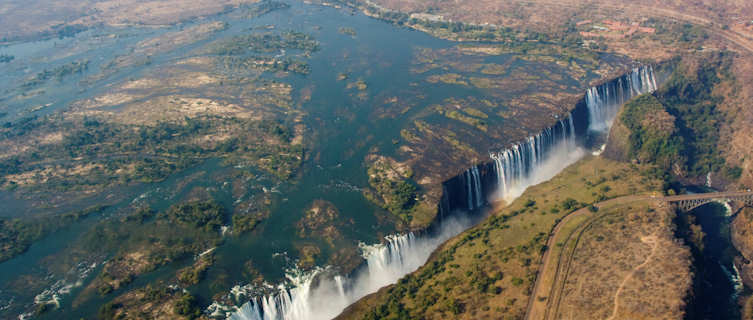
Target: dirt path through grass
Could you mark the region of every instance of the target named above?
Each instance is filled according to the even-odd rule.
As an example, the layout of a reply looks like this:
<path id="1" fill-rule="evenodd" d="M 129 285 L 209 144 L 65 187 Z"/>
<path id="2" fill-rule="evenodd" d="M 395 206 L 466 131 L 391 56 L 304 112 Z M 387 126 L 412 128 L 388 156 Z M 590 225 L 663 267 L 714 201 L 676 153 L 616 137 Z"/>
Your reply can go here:
<path id="1" fill-rule="evenodd" d="M 640 237 L 642 242 L 652 244 L 651 250 L 645 261 L 631 270 L 631 271 L 621 282 L 615 294 L 614 299 L 614 307 L 612 313 L 608 319 L 611 320 L 615 318 L 618 313 L 619 305 L 619 297 L 625 286 L 633 277 L 636 272 L 651 262 L 657 250 L 658 244 L 658 238 L 654 235 Z"/>
<path id="2" fill-rule="evenodd" d="M 547 249 L 542 256 L 540 265 L 527 306 L 525 319 L 547 319 L 550 314 L 556 315 L 559 301 L 551 302 L 555 296 L 560 297 L 562 292 L 556 292 L 563 290 L 564 286 L 558 288 L 557 284 L 566 280 L 569 266 L 559 267 L 564 263 L 569 264 L 577 246 L 567 250 L 568 243 L 573 236 L 579 236 L 589 224 L 599 217 L 599 214 L 583 221 L 575 227 L 568 229 L 570 233 L 564 241 L 562 248 L 556 256 L 549 255 L 556 244 L 556 240 L 562 236 L 560 233 L 568 223 L 579 217 L 593 212 L 587 206 L 571 213 L 562 219 L 552 230 L 546 244 Z M 638 201 L 653 200 L 659 200 L 667 202 L 675 202 L 687 200 L 712 199 L 720 199 L 743 196 L 750 197 L 753 192 L 721 192 L 717 193 L 703 193 L 662 197 L 650 196 L 640 196 L 636 195 L 620 197 L 593 204 L 598 209 L 608 206 L 619 205 Z M 636 267 L 619 287 L 622 288 L 626 282 L 635 272 L 649 262 L 648 260 Z M 548 269 L 556 263 L 553 277 L 545 274 Z M 619 296 L 620 290 L 615 294 L 615 306 Z M 539 295 L 546 299 L 538 300 Z M 617 313 L 613 312 L 612 318 Z M 568 256 L 567 251 L 572 252 Z M 656 244 L 651 254 L 656 248 Z"/>

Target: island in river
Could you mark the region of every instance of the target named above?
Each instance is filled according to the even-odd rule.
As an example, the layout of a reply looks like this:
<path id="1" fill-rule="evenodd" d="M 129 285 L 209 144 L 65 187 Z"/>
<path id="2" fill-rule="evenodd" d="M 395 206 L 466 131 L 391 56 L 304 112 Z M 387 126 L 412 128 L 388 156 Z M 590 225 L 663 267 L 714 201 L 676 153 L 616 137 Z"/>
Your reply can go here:
<path id="1" fill-rule="evenodd" d="M 567 124 L 579 104 L 590 86 L 630 73 L 642 64 L 619 52 L 596 50 L 582 41 L 536 41 L 523 31 L 497 29 L 500 39 L 453 42 L 401 27 L 398 20 L 379 21 L 351 9 L 293 2 L 264 1 L 217 8 L 210 6 L 195 19 L 174 18 L 169 25 L 156 27 L 146 24 L 82 23 L 86 28 L 53 38 L 41 31 L 33 41 L 10 39 L 0 52 L 6 58 L 2 64 L 2 132 L 0 166 L 2 247 L 0 269 L 0 313 L 4 317 L 166 317 L 226 316 L 280 297 L 279 285 L 299 289 L 312 283 L 311 278 L 356 275 L 362 267 L 404 239 L 413 241 L 442 228 L 450 208 L 476 212 L 479 219 L 492 197 L 480 196 L 493 156 L 554 128 L 573 138 L 585 123 Z M 736 171 L 736 164 L 714 159 L 689 167 L 693 176 L 712 164 L 721 178 L 730 180 L 748 173 Z M 458 196 L 447 182 L 465 178 L 474 201 L 451 199 L 448 209 L 442 201 Z M 468 222 L 421 247 L 424 259 L 441 241 L 473 222 Z M 424 263 L 420 258 L 387 279 L 396 279 Z M 697 164 L 687 159 L 662 157 L 670 170 L 675 163 Z M 644 162 L 655 161 L 650 152 L 637 157 Z M 115 19 L 104 11 L 93 19 Z"/>

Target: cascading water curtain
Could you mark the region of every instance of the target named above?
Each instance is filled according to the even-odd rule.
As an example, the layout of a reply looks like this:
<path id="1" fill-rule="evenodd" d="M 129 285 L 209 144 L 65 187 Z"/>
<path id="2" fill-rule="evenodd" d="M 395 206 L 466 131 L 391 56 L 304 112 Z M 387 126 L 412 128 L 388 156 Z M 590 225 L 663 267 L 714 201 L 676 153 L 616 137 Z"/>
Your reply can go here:
<path id="1" fill-rule="evenodd" d="M 384 237 L 387 243 L 374 245 L 361 245 L 362 255 L 365 260 L 365 265 L 350 276 L 344 277 L 331 268 L 321 268 L 306 272 L 291 270 L 287 271 L 288 284 L 268 288 L 271 292 L 260 296 L 251 286 L 247 294 L 242 287 L 235 287 L 236 299 L 251 298 L 239 308 L 224 306 L 216 302 L 206 310 L 211 316 L 224 317 L 235 320 L 322 320 L 334 318 L 345 308 L 359 299 L 387 285 L 394 283 L 407 274 L 417 269 L 424 264 L 433 250 L 443 242 L 471 226 L 470 222 L 462 219 L 448 218 L 441 224 L 439 232 L 433 235 L 416 236 L 412 233 Z"/>
<path id="2" fill-rule="evenodd" d="M 465 178 L 465 189 L 466 195 L 467 209 L 470 211 L 480 208 L 484 205 L 485 201 L 483 191 L 483 187 L 481 181 L 480 172 L 478 166 L 474 165 L 463 173 L 463 177 Z"/>
<path id="3" fill-rule="evenodd" d="M 321 268 L 306 272 L 292 270 L 287 273 L 288 281 L 276 287 L 267 286 L 267 294 L 261 294 L 253 288 L 237 286 L 231 291 L 237 299 L 250 299 L 239 308 L 224 306 L 215 302 L 206 311 L 213 316 L 242 320 L 314 320 L 334 318 L 348 305 L 388 284 L 394 283 L 401 277 L 417 269 L 426 261 L 433 250 L 446 240 L 471 226 L 471 221 L 453 217 L 443 220 L 438 233 L 434 235 L 415 236 L 411 233 L 386 237 L 384 244 L 361 246 L 366 265 L 347 277 L 337 274 L 332 268 Z M 510 201 L 521 194 L 529 186 L 549 179 L 566 167 L 584 156 L 586 152 L 576 143 L 576 130 L 572 117 L 569 113 L 553 126 L 506 149 L 491 153 L 497 178 L 497 197 Z M 590 88 L 585 97 L 589 113 L 588 129 L 592 131 L 607 131 L 620 106 L 634 96 L 655 91 L 657 87 L 653 68 L 649 66 L 634 68 L 630 73 L 602 85 Z M 468 210 L 474 210 L 483 207 L 485 200 L 479 167 L 473 166 L 462 174 Z M 449 211 L 448 199 L 444 197 L 442 207 Z"/>
<path id="4" fill-rule="evenodd" d="M 550 158 L 555 149 L 563 148 L 574 151 L 577 147 L 575 139 L 575 129 L 572 117 L 569 113 L 566 118 L 559 120 L 555 126 L 546 129 L 534 136 L 529 137 L 526 141 L 513 145 L 509 148 L 489 155 L 495 161 L 495 169 L 497 177 L 497 197 L 508 200 L 515 197 L 533 182 L 531 178 L 534 172 L 542 168 Z"/>
<path id="5" fill-rule="evenodd" d="M 654 92 L 657 88 L 653 66 L 642 66 L 633 69 L 631 72 L 615 80 L 588 89 L 586 95 L 586 103 L 589 113 L 589 129 L 592 131 L 599 131 L 603 132 L 610 128 L 614 118 L 623 104 L 632 98 L 642 94 Z"/>

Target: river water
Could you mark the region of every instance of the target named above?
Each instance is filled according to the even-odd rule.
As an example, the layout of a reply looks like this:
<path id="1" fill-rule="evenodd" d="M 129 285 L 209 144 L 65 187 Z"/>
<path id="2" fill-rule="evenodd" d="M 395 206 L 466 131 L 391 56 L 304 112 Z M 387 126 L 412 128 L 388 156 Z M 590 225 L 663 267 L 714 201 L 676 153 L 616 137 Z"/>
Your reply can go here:
<path id="1" fill-rule="evenodd" d="M 704 234 L 699 254 L 695 254 L 696 282 L 695 295 L 691 315 L 691 319 L 739 319 L 741 314 L 737 299 L 744 289 L 737 270 L 734 265 L 734 258 L 739 255 L 730 238 L 730 225 L 731 219 L 725 206 L 718 203 L 710 203 L 697 208 L 687 213 L 695 216 L 696 222 L 700 226 Z"/>
<path id="2" fill-rule="evenodd" d="M 282 78 L 268 74 L 263 77 L 292 84 L 295 107 L 305 111 L 307 158 L 294 181 L 282 183 L 255 169 L 226 167 L 217 159 L 211 159 L 158 183 L 119 187 L 76 204 L 82 206 L 107 200 L 115 204 L 110 210 L 54 234 L 32 246 L 29 251 L 0 265 L 0 319 L 16 315 L 33 307 L 33 298 L 51 289 L 59 294 L 61 308 L 47 316 L 54 319 L 63 313 L 68 318 L 91 317 L 105 300 L 97 299 L 74 306 L 73 299 L 98 271 L 107 257 L 88 257 L 74 263 L 64 273 L 55 269 L 51 260 L 66 258 L 71 244 L 96 223 L 139 201 L 159 210 L 189 198 L 191 190 L 204 189 L 232 212 L 237 200 L 225 182 L 234 170 L 245 170 L 255 175 L 243 200 L 263 192 L 272 193 L 272 213 L 253 233 L 242 237 L 230 237 L 215 251 L 216 261 L 205 281 L 191 290 L 206 304 L 216 295 L 229 292 L 233 286 L 248 283 L 241 267 L 250 260 L 269 282 L 279 283 L 297 259 L 297 248 L 306 241 L 295 237 L 297 223 L 314 200 L 323 199 L 337 206 L 342 221 L 354 221 L 338 230 L 344 235 L 343 243 L 358 251 L 358 243 L 375 244 L 398 231 L 392 220 L 382 218 L 390 214 L 363 198 L 361 190 L 369 184 L 363 159 L 374 150 L 385 156 L 396 156 L 401 128 L 411 127 L 414 120 L 420 118 L 430 123 L 451 125 L 449 120 L 436 115 L 427 115 L 428 107 L 457 97 L 504 102 L 518 94 L 540 90 L 536 85 L 523 88 L 488 88 L 427 82 L 426 77 L 446 72 L 449 67 L 440 67 L 423 74 L 415 73 L 419 51 L 452 49 L 456 44 L 339 9 L 291 2 L 291 8 L 274 12 L 252 19 L 221 15 L 207 19 L 227 22 L 229 27 L 204 40 L 152 57 L 152 64 L 126 68 L 93 83 L 83 81 L 95 74 L 115 56 L 126 53 L 135 43 L 200 22 L 162 29 L 142 28 L 102 28 L 89 30 L 72 38 L 41 41 L 0 48 L 0 53 L 15 54 L 16 60 L 10 64 L 0 65 L 1 99 L 11 119 L 32 115 L 42 115 L 63 110 L 72 102 L 106 92 L 116 83 L 145 75 L 153 66 L 197 55 L 198 49 L 215 40 L 264 29 L 301 31 L 312 34 L 322 49 L 308 58 L 312 73 L 306 76 L 292 75 Z M 516 70 L 552 75 L 558 90 L 580 91 L 585 81 L 596 77 L 589 73 L 586 79 L 572 79 L 555 63 L 516 58 L 513 53 L 489 56 L 455 56 L 459 63 L 507 65 L 508 72 L 492 76 L 476 71 L 460 72 L 467 76 L 506 78 L 516 76 Z M 46 68 L 82 59 L 91 60 L 90 69 L 65 81 L 50 83 L 43 92 L 31 98 L 19 99 L 15 83 Z M 183 261 L 175 265 L 148 273 L 114 294 L 140 287 L 154 280 L 169 278 L 178 269 L 191 261 Z M 0 197 L 7 205 L 0 215 L 34 214 L 36 209 L 25 199 L 18 199 L 7 193 L 0 193 Z M 525 127 L 514 120 L 492 113 L 487 120 L 491 126 Z M 480 136 L 470 145 L 482 149 L 494 144 L 505 145 L 513 141 L 494 141 Z M 376 111 L 395 97 L 400 104 L 385 115 Z M 358 78 L 369 87 L 360 93 L 346 86 Z M 323 246 L 315 264 L 323 266 L 332 249 Z M 19 289 L 25 278 L 36 279 L 35 285 Z M 341 27 L 353 28 L 355 36 L 338 32 Z M 337 80 L 340 73 L 348 74 L 348 81 Z M 306 92 L 310 92 L 310 99 L 302 99 Z"/>

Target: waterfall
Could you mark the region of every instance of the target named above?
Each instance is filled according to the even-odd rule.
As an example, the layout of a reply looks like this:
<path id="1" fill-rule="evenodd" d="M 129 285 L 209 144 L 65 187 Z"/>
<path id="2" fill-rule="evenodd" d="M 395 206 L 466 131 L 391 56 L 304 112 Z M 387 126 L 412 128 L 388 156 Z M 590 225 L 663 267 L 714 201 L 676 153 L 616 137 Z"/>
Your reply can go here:
<path id="1" fill-rule="evenodd" d="M 466 195 L 468 207 L 468 210 L 473 210 L 474 208 L 473 194 L 472 183 L 472 177 L 471 179 L 472 174 L 469 169 L 462 174 L 464 175 L 466 182 Z"/>
<path id="2" fill-rule="evenodd" d="M 480 207 L 484 204 L 481 181 L 478 166 L 472 166 L 472 171 L 474 179 L 474 189 L 476 197 L 475 198 L 476 204 L 476 208 Z"/>
<path id="3" fill-rule="evenodd" d="M 365 264 L 349 275 L 342 275 L 331 267 L 319 268 L 305 272 L 295 269 L 286 271 L 286 282 L 277 286 L 268 285 L 265 291 L 261 292 L 252 286 L 237 286 L 231 291 L 237 301 L 244 301 L 241 307 L 224 306 L 215 301 L 205 312 L 213 317 L 222 317 L 237 320 L 306 320 L 332 319 L 350 304 L 382 287 L 396 282 L 402 277 L 423 265 L 431 254 L 441 243 L 465 230 L 473 224 L 468 215 L 446 215 L 455 209 L 474 210 L 484 206 L 488 194 L 509 202 L 521 195 L 526 188 L 550 179 L 565 168 L 583 157 L 587 153 L 579 146 L 578 136 L 591 132 L 602 133 L 608 130 L 621 105 L 634 96 L 654 91 L 657 87 L 653 68 L 649 66 L 635 68 L 627 74 L 614 80 L 587 90 L 584 98 L 588 113 L 588 121 L 579 121 L 586 118 L 585 110 L 576 107 L 583 116 L 578 116 L 575 123 L 572 113 L 556 121 L 554 125 L 504 149 L 489 153 L 493 162 L 490 166 L 474 165 L 442 186 L 444 195 L 438 204 L 440 219 L 437 232 L 418 236 L 412 233 L 388 236 L 381 244 L 360 246 Z M 485 181 L 495 180 L 496 193 L 485 193 L 481 178 Z"/>
<path id="4" fill-rule="evenodd" d="M 588 89 L 586 93 L 586 103 L 589 113 L 589 130 L 604 132 L 609 129 L 613 121 L 621 106 L 630 99 L 638 95 L 652 92 L 657 89 L 656 79 L 653 66 L 641 66 L 633 69 L 628 73 L 612 81 Z"/>
<path id="5" fill-rule="evenodd" d="M 708 172 L 706 176 L 706 179 L 705 186 L 711 188 L 712 186 L 712 172 Z"/>
<path id="6" fill-rule="evenodd" d="M 490 156 L 494 161 L 494 169 L 497 180 L 497 193 L 495 197 L 510 201 L 518 196 L 529 186 L 546 180 L 581 157 L 585 153 L 578 145 L 576 139 L 576 133 L 572 115 L 568 114 L 565 119 L 561 119 L 553 126 L 536 135 L 528 137 L 525 142 L 514 144 L 509 148 L 495 152 L 491 152 Z"/>
<path id="7" fill-rule="evenodd" d="M 483 191 L 483 186 L 481 180 L 481 176 L 478 165 L 475 165 L 463 172 L 462 176 L 464 180 L 464 188 L 466 200 L 466 208 L 470 211 L 480 208 L 485 204 L 485 197 Z M 445 193 L 447 189 L 443 186 Z M 447 201 L 444 197 L 442 201 Z"/>
<path id="8" fill-rule="evenodd" d="M 362 255 L 366 262 L 364 267 L 357 269 L 352 276 L 342 276 L 331 268 L 319 268 L 305 273 L 297 269 L 288 270 L 286 276 L 289 283 L 273 287 L 273 292 L 260 297 L 254 297 L 253 288 L 249 288 L 248 292 L 238 285 L 232 291 L 237 293 L 236 299 L 251 298 L 239 308 L 223 306 L 216 302 L 207 308 L 206 313 L 216 317 L 223 317 L 235 320 L 315 320 L 332 319 L 353 302 L 387 285 L 394 283 L 406 274 L 411 272 L 423 265 L 437 246 L 471 226 L 470 219 L 450 218 L 443 223 L 438 232 L 433 235 L 416 236 L 412 233 L 385 237 L 385 243 L 373 245 L 361 244 Z"/>

